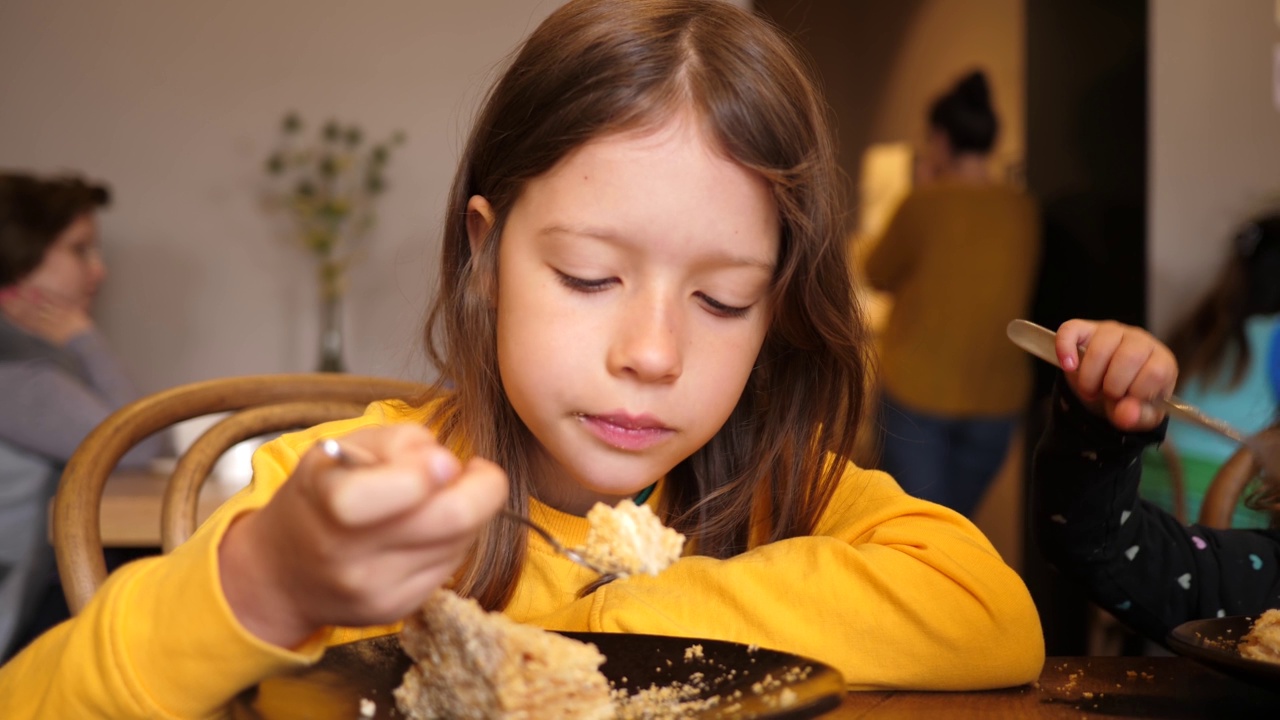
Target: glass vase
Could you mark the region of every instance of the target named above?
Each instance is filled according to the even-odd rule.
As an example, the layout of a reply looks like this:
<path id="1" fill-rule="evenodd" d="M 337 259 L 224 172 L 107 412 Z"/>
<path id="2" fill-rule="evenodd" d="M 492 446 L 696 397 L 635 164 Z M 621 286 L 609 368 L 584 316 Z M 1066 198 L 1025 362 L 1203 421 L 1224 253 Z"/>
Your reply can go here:
<path id="1" fill-rule="evenodd" d="M 343 351 L 344 339 L 342 294 L 334 292 L 322 292 L 320 340 L 318 372 L 343 372 L 347 370 Z"/>

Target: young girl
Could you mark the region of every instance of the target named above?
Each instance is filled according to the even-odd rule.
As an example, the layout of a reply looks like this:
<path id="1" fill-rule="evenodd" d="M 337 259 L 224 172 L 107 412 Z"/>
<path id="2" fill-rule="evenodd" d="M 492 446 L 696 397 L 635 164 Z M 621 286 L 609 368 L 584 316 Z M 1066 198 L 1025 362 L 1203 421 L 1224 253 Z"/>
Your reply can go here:
<path id="1" fill-rule="evenodd" d="M 1274 422 L 1280 412 L 1280 281 L 1280 214 L 1271 212 L 1250 220 L 1235 234 L 1225 266 L 1213 288 L 1175 329 L 1169 343 L 1183 370 L 1177 391 L 1181 398 L 1251 435 Z M 1237 449 L 1233 443 L 1215 434 L 1184 423 L 1171 424 L 1167 437 L 1181 466 L 1188 518 L 1197 518 L 1203 498 L 1216 472 Z M 1148 450 L 1143 457 L 1142 496 L 1168 510 L 1174 510 L 1173 490 L 1167 461 L 1161 454 Z M 1268 526 L 1270 517 L 1241 505 L 1232 517 L 1232 527 L 1259 528 Z"/>
<path id="2" fill-rule="evenodd" d="M 531 35 L 485 102 L 459 166 L 447 214 L 440 288 L 428 327 L 429 352 L 453 389 L 418 407 L 375 403 L 363 417 L 284 437 L 256 454 L 254 482 L 170 556 L 129 566 L 111 577 L 82 615 L 46 635 L 0 675 L 0 692 L 21 702 L 24 713 L 200 716 L 214 712 L 244 687 L 315 659 L 326 645 L 385 633 L 442 582 L 517 620 L 555 630 L 653 633 L 754 643 L 810 656 L 835 665 L 855 688 L 977 689 L 1025 683 L 1037 677 L 1044 657 L 1038 618 L 1025 587 L 973 525 L 955 513 L 904 494 L 888 476 L 850 465 L 864 380 L 866 340 L 854 301 L 838 226 L 836 171 L 822 103 L 791 47 L 765 22 L 720 0 L 585 0 L 560 7 Z M 501 504 L 530 515 L 569 545 L 584 540 L 588 507 L 636 497 L 689 537 L 687 556 L 657 577 L 631 577 L 576 597 L 595 578 L 506 520 L 489 520 Z M 341 469 L 312 447 L 319 439 L 338 437 L 380 462 L 363 468 Z"/>
<path id="3" fill-rule="evenodd" d="M 1138 486 L 1142 468 L 1138 460 L 1145 447 L 1164 439 L 1163 417 L 1147 401 L 1172 394 L 1179 368 L 1172 352 L 1144 330 L 1113 323 L 1070 321 L 1058 330 L 1057 350 L 1071 393 L 1056 388 L 1052 418 L 1035 456 L 1033 483 L 1033 520 L 1043 552 L 1059 569 L 1087 587 L 1099 605 L 1148 638 L 1163 644 L 1171 628 L 1190 620 L 1231 615 L 1249 615 L 1280 606 L 1280 530 L 1214 530 L 1198 526 L 1185 526 L 1170 514 L 1138 498 Z M 1273 513 L 1280 516 L 1280 500 L 1273 491 L 1256 496 Z"/>

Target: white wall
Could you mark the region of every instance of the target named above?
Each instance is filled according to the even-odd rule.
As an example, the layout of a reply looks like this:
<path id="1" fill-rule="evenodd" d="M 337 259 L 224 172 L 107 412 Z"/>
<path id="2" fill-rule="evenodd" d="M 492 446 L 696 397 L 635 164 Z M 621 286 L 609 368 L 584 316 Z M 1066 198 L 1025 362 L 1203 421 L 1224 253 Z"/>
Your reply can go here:
<path id="1" fill-rule="evenodd" d="M 1280 10 L 1274 0 L 1157 0 L 1150 3 L 1151 49 L 1150 80 L 1150 203 L 1148 313 L 1151 326 L 1157 333 L 1166 332 L 1211 284 L 1228 251 L 1231 231 L 1268 202 L 1280 203 L 1280 113 L 1273 101 L 1273 54 L 1280 43 Z"/>
<path id="2" fill-rule="evenodd" d="M 51 171 L 76 168 L 112 184 L 116 203 L 102 216 L 104 249 L 110 274 L 96 311 L 103 328 L 144 391 L 220 375 L 313 370 L 317 355 L 317 299 L 309 255 L 272 234 L 272 223 L 258 205 L 265 156 L 284 111 L 294 108 L 313 121 L 331 117 L 361 122 L 374 137 L 402 127 L 410 141 L 394 159 L 369 259 L 352 273 L 347 315 L 349 365 L 353 371 L 421 378 L 428 373 L 421 351 L 420 329 L 436 262 L 440 216 L 449 181 L 475 105 L 496 65 L 559 0 L 376 1 L 356 3 L 291 0 L 180 3 L 77 0 L 9 0 L 0 5 L 0 167 Z"/>

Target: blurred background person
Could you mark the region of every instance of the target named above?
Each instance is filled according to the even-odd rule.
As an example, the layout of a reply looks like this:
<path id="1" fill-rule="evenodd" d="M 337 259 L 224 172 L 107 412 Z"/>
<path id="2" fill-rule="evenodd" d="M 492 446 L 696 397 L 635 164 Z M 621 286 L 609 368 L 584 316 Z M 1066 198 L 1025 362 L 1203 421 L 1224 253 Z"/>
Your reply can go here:
<path id="1" fill-rule="evenodd" d="M 92 303 L 107 273 L 98 246 L 97 211 L 109 203 L 109 189 L 73 176 L 47 178 L 0 172 L 0 393 L 5 399 L 0 408 L 0 654 L 7 658 L 29 637 L 66 614 L 48 536 L 47 509 L 65 464 L 85 436 L 110 413 L 137 397 L 134 389 L 91 318 Z M 132 450 L 122 461 L 123 468 L 145 466 L 163 447 L 164 438 L 155 435 Z"/>
<path id="2" fill-rule="evenodd" d="M 1280 404 L 1280 213 L 1270 212 L 1250 220 L 1233 238 L 1228 258 L 1214 286 L 1170 334 L 1169 345 L 1177 357 L 1181 371 L 1177 391 L 1181 398 L 1250 435 L 1275 422 Z M 1142 496 L 1187 522 L 1197 519 L 1204 496 L 1217 471 L 1239 447 L 1231 441 L 1187 423 L 1170 423 L 1163 453 L 1150 449 L 1143 456 Z M 1241 502 L 1232 517 L 1232 528 L 1267 528 L 1272 520 L 1267 514 L 1249 509 Z M 1170 475 L 1177 471 L 1181 479 L 1181 497 Z"/>
<path id="3" fill-rule="evenodd" d="M 988 161 L 1000 127 L 984 72 L 974 71 L 963 77 L 929 107 L 927 141 L 918 166 L 918 186 L 903 201 L 868 258 L 865 270 L 869 283 L 892 296 L 892 306 L 881 337 L 880 373 L 884 438 L 880 467 L 893 474 L 908 492 L 972 516 L 1006 454 L 1019 417 L 1028 401 L 1031 381 L 1029 359 L 1004 336 L 1007 321 L 1027 314 L 1039 254 L 1038 219 L 1034 201 L 1019 189 L 993 178 Z"/>

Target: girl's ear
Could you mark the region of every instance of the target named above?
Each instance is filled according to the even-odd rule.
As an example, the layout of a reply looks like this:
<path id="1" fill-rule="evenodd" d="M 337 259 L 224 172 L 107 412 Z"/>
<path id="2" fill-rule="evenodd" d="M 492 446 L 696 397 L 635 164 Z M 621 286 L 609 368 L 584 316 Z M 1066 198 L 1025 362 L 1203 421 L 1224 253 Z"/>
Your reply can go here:
<path id="1" fill-rule="evenodd" d="M 472 273 L 470 279 L 470 290 L 478 296 L 484 298 L 491 308 L 496 305 L 496 279 L 492 270 L 494 264 L 477 262 L 495 224 L 495 215 L 491 206 L 487 199 L 478 194 L 470 198 L 467 204 L 466 219 L 466 228 L 471 254 Z"/>
<path id="2" fill-rule="evenodd" d="M 478 255 L 482 245 L 495 224 L 495 216 L 492 208 L 487 199 L 479 195 L 475 195 L 470 198 L 467 204 L 466 226 L 472 258 Z"/>

